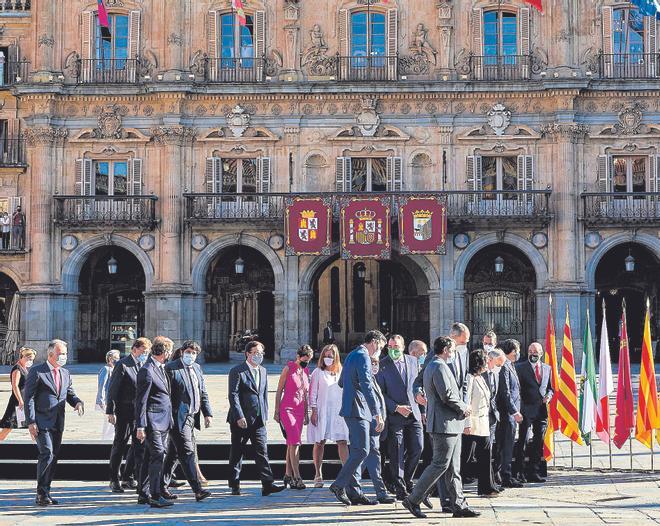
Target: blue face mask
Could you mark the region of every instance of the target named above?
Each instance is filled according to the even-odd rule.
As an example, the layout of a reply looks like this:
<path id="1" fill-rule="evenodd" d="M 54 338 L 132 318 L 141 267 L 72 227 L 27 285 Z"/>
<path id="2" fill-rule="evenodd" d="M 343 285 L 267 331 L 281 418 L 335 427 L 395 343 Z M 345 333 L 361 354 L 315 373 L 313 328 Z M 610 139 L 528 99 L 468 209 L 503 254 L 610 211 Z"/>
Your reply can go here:
<path id="1" fill-rule="evenodd" d="M 183 353 L 182 357 L 182 361 L 186 366 L 190 366 L 195 362 L 196 358 L 196 354 L 190 353 Z"/>
<path id="2" fill-rule="evenodd" d="M 422 355 L 418 357 L 418 363 L 420 367 L 424 365 L 426 357 L 426 355 Z"/>
<path id="3" fill-rule="evenodd" d="M 144 362 L 145 364 L 148 357 L 148 355 L 147 353 L 143 353 L 137 357 L 137 361 L 141 364 L 144 365 Z"/>

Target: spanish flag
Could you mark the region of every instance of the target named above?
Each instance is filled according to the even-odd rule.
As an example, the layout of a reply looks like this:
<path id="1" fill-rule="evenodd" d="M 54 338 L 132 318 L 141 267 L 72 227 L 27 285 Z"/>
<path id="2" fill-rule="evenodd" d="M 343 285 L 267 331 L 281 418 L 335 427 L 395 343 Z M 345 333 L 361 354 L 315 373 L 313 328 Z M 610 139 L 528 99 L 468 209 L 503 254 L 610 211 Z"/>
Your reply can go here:
<path id="1" fill-rule="evenodd" d="M 555 327 L 552 312 L 552 298 L 550 295 L 546 331 L 546 349 L 545 358 L 546 364 L 550 366 L 551 370 L 551 384 L 553 391 L 557 392 L 559 381 L 558 374 Z M 548 405 L 548 423 L 544 437 L 543 450 L 544 457 L 546 461 L 551 460 L 554 455 L 554 432 L 559 429 L 559 415 L 557 409 L 557 396 L 553 397 Z"/>
<path id="2" fill-rule="evenodd" d="M 109 24 L 108 14 L 103 2 L 103 0 L 98 0 L 98 21 L 101 33 L 102 40 L 107 42 L 111 42 L 111 34 Z"/>
<path id="3" fill-rule="evenodd" d="M 243 5 L 242 0 L 232 0 L 232 8 L 236 13 L 240 26 L 246 26 L 246 17 Z"/>
<path id="4" fill-rule="evenodd" d="M 651 346 L 650 325 L 650 306 L 647 298 L 646 312 L 643 333 L 641 364 L 638 395 L 638 406 L 637 410 L 635 434 L 636 439 L 647 447 L 652 449 L 653 434 L 653 430 L 660 427 L 660 423 L 658 413 L 658 402 L 654 364 L 653 354 Z"/>
<path id="5" fill-rule="evenodd" d="M 566 309 L 566 317 L 563 341 L 561 367 L 559 379 L 558 399 L 557 408 L 560 420 L 559 425 L 559 430 L 567 437 L 579 445 L 583 444 L 578 423 L 579 414 L 578 407 L 578 399 L 575 375 L 575 369 L 568 303 Z"/>

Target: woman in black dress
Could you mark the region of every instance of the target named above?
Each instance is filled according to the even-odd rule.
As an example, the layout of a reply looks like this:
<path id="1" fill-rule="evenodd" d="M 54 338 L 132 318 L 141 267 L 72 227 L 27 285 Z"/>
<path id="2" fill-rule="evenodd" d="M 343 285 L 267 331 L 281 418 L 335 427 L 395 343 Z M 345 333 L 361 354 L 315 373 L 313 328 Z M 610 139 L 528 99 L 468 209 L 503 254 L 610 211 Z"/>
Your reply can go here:
<path id="1" fill-rule="evenodd" d="M 12 429 L 19 427 L 16 416 L 16 406 L 24 412 L 24 403 L 22 393 L 29 369 L 32 365 L 36 356 L 36 352 L 32 349 L 24 347 L 19 350 L 19 359 L 10 372 L 10 379 L 12 391 L 4 415 L 0 421 L 0 441 L 5 439 Z"/>

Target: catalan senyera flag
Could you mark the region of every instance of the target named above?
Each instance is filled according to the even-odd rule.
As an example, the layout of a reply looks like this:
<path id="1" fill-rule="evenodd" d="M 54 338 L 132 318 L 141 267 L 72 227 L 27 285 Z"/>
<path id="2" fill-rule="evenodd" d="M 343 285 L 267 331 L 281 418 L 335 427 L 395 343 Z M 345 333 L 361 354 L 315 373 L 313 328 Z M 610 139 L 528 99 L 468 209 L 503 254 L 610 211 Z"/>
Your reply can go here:
<path id="1" fill-rule="evenodd" d="M 232 0 L 232 8 L 236 13 L 240 26 L 246 26 L 246 22 L 247 22 L 242 0 Z"/>
<path id="2" fill-rule="evenodd" d="M 523 0 L 527 3 L 531 5 L 536 8 L 539 12 L 543 13 L 543 11 L 542 0 Z"/>
<path id="3" fill-rule="evenodd" d="M 634 424 L 634 407 L 629 352 L 629 348 L 627 332 L 626 307 L 624 298 L 622 305 L 622 312 L 620 332 L 619 367 L 617 384 L 616 405 L 616 412 L 614 424 L 615 429 L 613 439 L 614 444 L 620 449 L 630 437 L 630 434 Z"/>
<path id="4" fill-rule="evenodd" d="M 591 440 L 592 434 L 596 429 L 597 393 L 595 365 L 595 359 L 593 349 L 593 344 L 591 335 L 589 310 L 587 308 L 585 330 L 583 342 L 584 347 L 581 371 L 581 383 L 582 387 L 580 399 L 580 428 L 583 439 L 588 445 Z"/>
<path id="5" fill-rule="evenodd" d="M 647 447 L 651 449 L 653 438 L 653 430 L 660 427 L 660 421 L 658 413 L 658 402 L 654 364 L 653 354 L 651 345 L 650 324 L 650 307 L 648 299 L 647 302 L 643 333 L 641 363 L 638 394 L 638 403 L 635 432 L 636 439 Z"/>
<path id="6" fill-rule="evenodd" d="M 610 427 L 610 416 L 609 397 L 614 390 L 611 364 L 610 353 L 609 340 L 604 299 L 602 309 L 603 309 L 601 331 L 600 346 L 599 369 L 598 401 L 596 419 L 596 433 L 603 442 L 608 444 L 611 440 Z"/>
<path id="7" fill-rule="evenodd" d="M 579 445 L 583 444 L 578 423 L 579 415 L 575 368 L 570 323 L 569 309 L 567 304 L 566 311 L 566 318 L 564 330 L 561 365 L 559 377 L 559 388 L 557 394 L 558 400 L 557 407 L 560 419 L 559 426 L 559 430 L 567 437 Z"/>
<path id="8" fill-rule="evenodd" d="M 111 42 L 111 34 L 109 26 L 108 14 L 104 4 L 103 0 L 98 0 L 98 22 L 100 29 L 101 33 L 101 37 L 103 41 Z"/>
<path id="9" fill-rule="evenodd" d="M 551 367 L 551 376 L 550 380 L 553 391 L 557 393 L 559 381 L 558 376 L 555 328 L 552 310 L 552 298 L 550 295 L 548 314 L 546 328 L 546 342 L 545 363 Z M 548 406 L 548 423 L 543 444 L 543 454 L 546 461 L 549 461 L 554 455 L 554 433 L 559 427 L 559 415 L 557 409 L 557 397 L 553 396 Z"/>

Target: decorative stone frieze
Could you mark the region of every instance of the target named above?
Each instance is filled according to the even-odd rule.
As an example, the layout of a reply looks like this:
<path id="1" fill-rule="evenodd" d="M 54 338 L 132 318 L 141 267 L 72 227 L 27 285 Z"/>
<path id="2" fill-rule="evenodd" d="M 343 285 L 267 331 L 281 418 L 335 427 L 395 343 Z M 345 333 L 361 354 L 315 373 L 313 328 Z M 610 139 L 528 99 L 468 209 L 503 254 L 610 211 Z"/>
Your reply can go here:
<path id="1" fill-rule="evenodd" d="M 68 129 L 48 126 L 38 126 L 24 129 L 23 136 L 26 140 L 28 146 L 49 145 L 53 145 L 64 141 L 68 135 Z"/>
<path id="2" fill-rule="evenodd" d="M 584 124 L 570 123 L 553 123 L 544 125 L 541 128 L 541 132 L 542 136 L 554 139 L 567 139 L 571 142 L 575 143 L 584 139 L 590 133 L 590 127 Z"/>
<path id="3" fill-rule="evenodd" d="M 196 128 L 181 126 L 159 126 L 151 130 L 153 143 L 160 146 L 166 145 L 179 144 L 185 144 L 195 140 L 197 133 Z"/>

